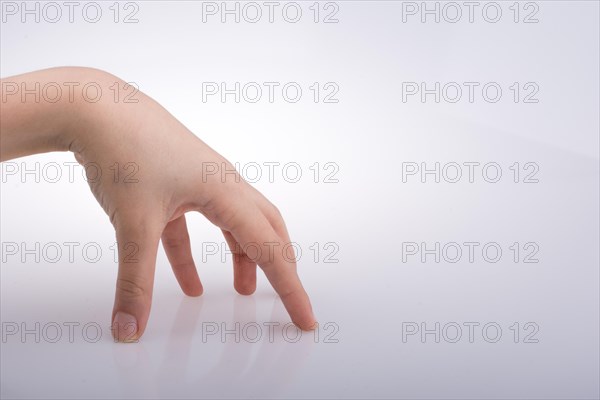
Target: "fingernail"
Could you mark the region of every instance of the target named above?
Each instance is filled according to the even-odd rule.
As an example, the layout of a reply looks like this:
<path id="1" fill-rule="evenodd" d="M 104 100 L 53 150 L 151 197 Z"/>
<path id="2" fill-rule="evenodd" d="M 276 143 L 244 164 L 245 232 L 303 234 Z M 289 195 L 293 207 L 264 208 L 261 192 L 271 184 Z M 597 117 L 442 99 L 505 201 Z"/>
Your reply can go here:
<path id="1" fill-rule="evenodd" d="M 117 312 L 113 321 L 113 330 L 112 328 L 113 335 L 116 341 L 128 343 L 137 342 L 137 334 L 138 330 L 137 321 L 135 317 L 127 313 L 123 312 Z"/>

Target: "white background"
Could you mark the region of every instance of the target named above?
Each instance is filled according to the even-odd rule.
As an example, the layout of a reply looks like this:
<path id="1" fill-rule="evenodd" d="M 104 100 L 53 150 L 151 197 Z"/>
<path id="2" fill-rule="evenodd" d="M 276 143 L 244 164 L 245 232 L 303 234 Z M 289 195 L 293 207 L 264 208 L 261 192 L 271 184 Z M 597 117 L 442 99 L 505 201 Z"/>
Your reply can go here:
<path id="1" fill-rule="evenodd" d="M 290 319 L 261 273 L 257 292 L 249 298 L 234 293 L 230 260 L 207 254 L 207 245 L 224 242 L 217 229 L 198 215 L 188 215 L 194 255 L 206 293 L 199 299 L 183 297 L 163 253 L 159 251 L 153 308 L 146 334 L 137 345 L 114 344 L 109 329 L 117 266 L 110 248 L 115 239 L 111 224 L 90 193 L 79 167 L 71 183 L 64 166 L 61 180 L 51 183 L 49 165 L 75 162 L 71 153 L 38 155 L 2 164 L 1 201 L 1 398 L 598 398 L 599 272 L 599 4 L 594 1 L 518 3 L 519 15 L 516 24 L 513 2 L 497 2 L 502 14 L 497 23 L 487 21 L 495 10 L 479 2 L 470 23 L 465 5 L 458 23 L 446 22 L 455 12 L 440 2 L 440 23 L 431 15 L 406 15 L 408 3 L 389 1 L 338 1 L 335 24 L 321 21 L 336 7 L 319 2 L 319 22 L 314 22 L 313 2 L 298 2 L 303 14 L 297 24 L 285 21 L 280 3 L 270 24 L 262 1 L 262 19 L 256 23 L 206 14 L 201 2 L 144 1 L 127 7 L 122 2 L 117 24 L 110 2 L 99 2 L 103 14 L 96 24 L 84 20 L 80 2 L 72 24 L 61 1 L 62 19 L 52 24 L 53 14 L 28 15 L 23 23 L 20 14 L 2 14 L 0 71 L 2 77 L 55 66 L 74 65 L 101 68 L 139 86 L 212 147 L 240 166 L 275 162 L 300 164 L 303 177 L 296 183 L 278 167 L 271 183 L 265 166 L 256 186 L 283 211 L 292 239 L 303 249 L 298 268 L 321 325 L 319 337 L 306 333 L 294 344 L 281 329 Z M 298 103 L 287 102 L 276 89 L 273 104 L 265 96 L 256 103 L 212 96 L 203 102 L 203 82 L 228 83 L 297 82 L 304 91 Z M 403 98 L 403 82 L 461 84 L 464 96 L 455 103 L 429 95 Z M 448 258 L 405 254 L 408 242 L 425 243 L 428 249 L 454 242 L 462 245 L 463 257 L 453 264 Z M 456 183 L 426 175 L 402 176 L 408 162 L 433 168 L 462 164 L 462 179 Z M 337 84 L 336 103 L 313 102 L 313 82 Z M 492 103 L 482 98 L 481 87 L 491 81 L 503 88 L 500 100 Z M 486 182 L 481 170 L 485 163 L 498 163 L 503 174 L 497 183 Z M 480 251 L 485 243 L 497 243 L 503 254 L 498 262 L 485 261 Z M 240 322 L 240 343 L 233 335 L 207 335 L 209 326 L 234 330 Z M 262 337 L 252 344 L 241 327 L 263 326 Z M 42 249 L 56 243 L 64 253 L 55 263 Z M 535 163 L 537 183 L 525 183 L 525 163 Z M 536 84 L 535 103 L 524 103 L 526 83 Z M 335 182 L 324 182 L 327 162 L 336 164 Z M 101 248 L 101 258 L 82 254 L 85 244 Z M 472 103 L 462 82 L 479 82 Z M 464 162 L 480 163 L 470 184 Z M 478 242 L 472 263 L 463 242 Z M 279 323 L 271 344 L 265 323 Z M 407 335 L 409 327 L 428 328 L 432 333 Z M 123 17 L 134 9 L 138 23 L 123 23 Z M 64 242 L 78 243 L 71 261 Z M 20 252 L 8 255 L 7 246 L 17 243 Z M 520 85 L 520 97 L 514 102 L 513 82 Z M 315 184 L 313 163 L 319 162 L 320 174 Z M 511 247 L 516 241 L 520 249 L 516 263 Z M 518 183 L 510 166 L 519 162 Z M 535 248 L 534 264 L 523 260 Z M 97 342 L 92 341 L 98 325 L 103 329 Z M 39 173 L 21 175 L 39 164 Z M 69 341 L 68 323 L 77 324 Z M 39 243 L 38 254 L 24 254 Z M 476 324 L 470 341 L 468 323 Z M 454 344 L 457 324 L 463 331 Z M 529 13 L 537 22 L 523 23 Z M 63 330 L 54 344 L 57 325 Z"/>

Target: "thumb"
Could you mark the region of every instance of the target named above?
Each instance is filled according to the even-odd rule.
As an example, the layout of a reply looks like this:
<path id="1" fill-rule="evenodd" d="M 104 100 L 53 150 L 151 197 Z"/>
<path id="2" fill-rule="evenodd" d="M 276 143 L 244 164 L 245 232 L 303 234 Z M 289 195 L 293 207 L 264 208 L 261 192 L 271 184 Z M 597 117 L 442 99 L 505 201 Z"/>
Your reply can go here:
<path id="1" fill-rule="evenodd" d="M 112 317 L 112 332 L 116 341 L 127 342 L 135 342 L 143 333 L 148 321 L 151 305 L 157 250 L 160 238 L 161 230 L 157 225 L 141 219 L 128 219 L 115 224 L 117 240 L 119 264 L 114 307 Z"/>

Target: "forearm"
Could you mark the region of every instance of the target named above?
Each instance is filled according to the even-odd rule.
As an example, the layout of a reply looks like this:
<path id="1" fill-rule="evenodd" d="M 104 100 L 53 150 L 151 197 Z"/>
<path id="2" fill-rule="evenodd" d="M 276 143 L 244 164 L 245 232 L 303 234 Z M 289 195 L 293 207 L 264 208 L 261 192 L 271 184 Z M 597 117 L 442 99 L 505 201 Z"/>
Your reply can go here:
<path id="1" fill-rule="evenodd" d="M 58 95 L 55 86 L 63 88 L 65 83 L 73 80 L 65 76 L 64 70 L 58 68 L 34 72 L 5 78 L 0 81 L 0 161 L 4 161 L 14 158 L 43 152 L 68 150 L 68 127 L 69 117 L 73 115 L 72 108 L 76 105 L 62 94 Z"/>
<path id="2" fill-rule="evenodd" d="M 73 151 L 78 139 L 89 132 L 91 127 L 101 125 L 112 111 L 110 106 L 112 95 L 110 87 L 118 80 L 120 86 L 124 83 L 117 78 L 102 71 L 89 68 L 71 67 L 58 67 L 0 79 L 0 162 L 15 158 L 34 154 L 55 151 Z"/>

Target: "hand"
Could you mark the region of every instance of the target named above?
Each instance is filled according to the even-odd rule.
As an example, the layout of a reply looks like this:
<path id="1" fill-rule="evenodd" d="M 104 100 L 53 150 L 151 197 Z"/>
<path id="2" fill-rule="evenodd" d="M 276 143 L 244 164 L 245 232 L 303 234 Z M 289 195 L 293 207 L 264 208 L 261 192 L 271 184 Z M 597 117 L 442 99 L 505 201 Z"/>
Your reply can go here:
<path id="1" fill-rule="evenodd" d="M 55 150 L 71 150 L 80 164 L 95 166 L 86 170 L 91 173 L 99 169 L 102 173 L 88 179 L 92 192 L 109 217 L 116 231 L 119 253 L 119 266 L 113 315 L 114 337 L 123 341 L 137 340 L 144 332 L 150 313 L 157 250 L 160 239 L 174 273 L 184 293 L 191 296 L 200 296 L 203 290 L 191 253 L 191 245 L 185 218 L 185 212 L 198 211 L 221 229 L 234 256 L 234 287 L 241 294 L 250 295 L 256 290 L 256 265 L 260 266 L 281 298 L 294 323 L 302 329 L 312 329 L 316 323 L 308 297 L 297 275 L 295 257 L 291 246 L 284 247 L 290 240 L 285 224 L 277 208 L 239 176 L 232 165 L 194 135 L 155 101 L 141 93 L 136 94 L 137 103 L 115 103 L 110 96 L 104 96 L 96 103 L 63 99 L 56 103 L 45 104 L 11 101 L 10 88 L 5 82 L 23 82 L 31 87 L 40 82 L 94 82 L 102 86 L 102 93 L 111 93 L 109 87 L 117 82 L 123 90 L 134 90 L 120 79 L 105 72 L 84 68 L 56 68 L 4 79 L 2 83 L 3 118 L 0 127 L 2 146 L 1 161 L 31 153 Z M 38 119 L 49 118 L 47 125 Z M 38 127 L 39 135 L 31 133 Z"/>

